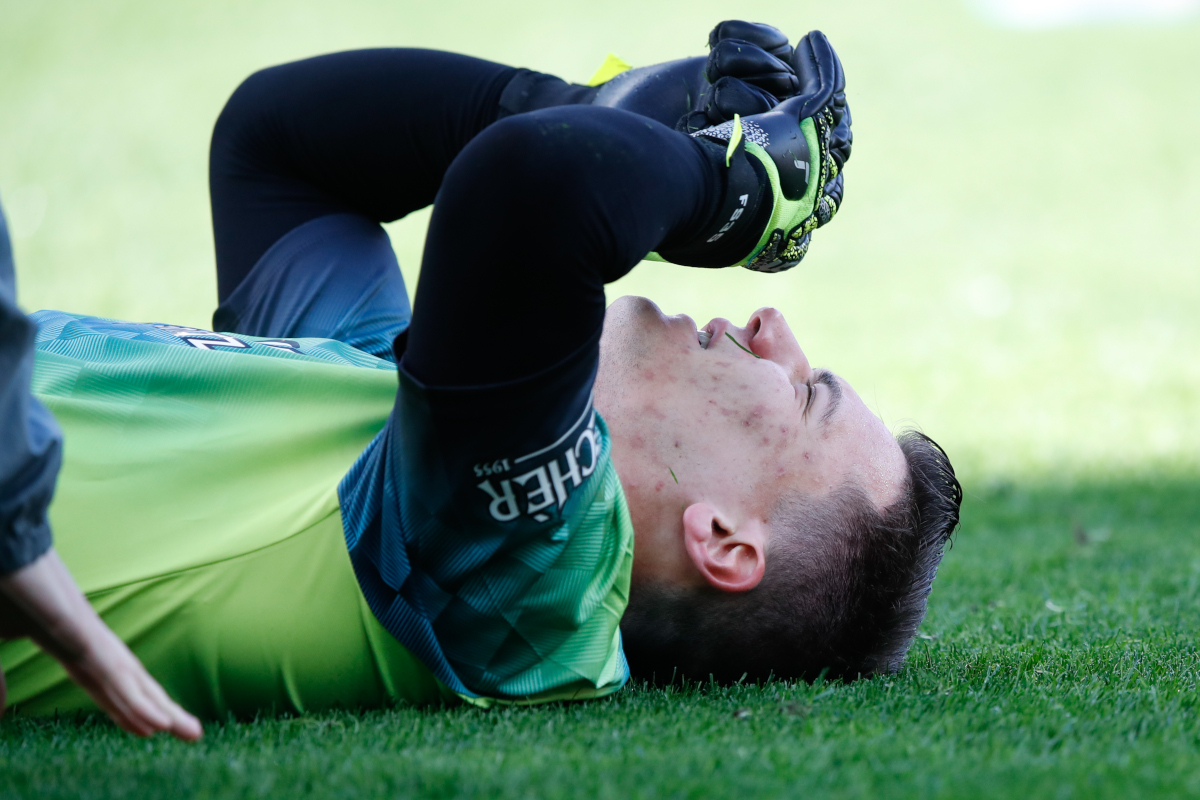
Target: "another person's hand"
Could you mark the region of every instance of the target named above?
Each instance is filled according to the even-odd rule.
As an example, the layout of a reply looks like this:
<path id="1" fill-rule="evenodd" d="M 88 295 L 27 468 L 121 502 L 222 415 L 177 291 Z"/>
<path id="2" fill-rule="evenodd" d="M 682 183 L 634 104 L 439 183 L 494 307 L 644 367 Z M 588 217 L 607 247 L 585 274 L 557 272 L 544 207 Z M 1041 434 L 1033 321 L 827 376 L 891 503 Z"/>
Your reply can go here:
<path id="1" fill-rule="evenodd" d="M 70 676 L 123 729 L 140 737 L 165 731 L 181 739 L 196 740 L 203 734 L 199 721 L 172 701 L 130 650 L 103 622 L 80 591 L 56 552 L 52 549 L 35 562 L 11 574 L 0 577 L 0 638 L 15 638 L 28 636 L 60 662 Z M 4 707 L 5 694 L 3 677 L 0 673 L 0 715 Z"/>

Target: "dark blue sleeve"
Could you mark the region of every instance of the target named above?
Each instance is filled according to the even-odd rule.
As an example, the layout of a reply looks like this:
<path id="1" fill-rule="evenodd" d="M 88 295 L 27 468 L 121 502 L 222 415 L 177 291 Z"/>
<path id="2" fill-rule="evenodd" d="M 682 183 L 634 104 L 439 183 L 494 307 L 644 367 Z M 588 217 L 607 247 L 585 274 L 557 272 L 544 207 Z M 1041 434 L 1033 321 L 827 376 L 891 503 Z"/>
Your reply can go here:
<path id="1" fill-rule="evenodd" d="M 36 327 L 16 306 L 14 269 L 7 227 L 0 209 L 0 574 L 7 574 L 30 564 L 51 547 L 51 533 L 47 514 L 61 460 L 62 435 L 52 415 L 31 393 Z"/>

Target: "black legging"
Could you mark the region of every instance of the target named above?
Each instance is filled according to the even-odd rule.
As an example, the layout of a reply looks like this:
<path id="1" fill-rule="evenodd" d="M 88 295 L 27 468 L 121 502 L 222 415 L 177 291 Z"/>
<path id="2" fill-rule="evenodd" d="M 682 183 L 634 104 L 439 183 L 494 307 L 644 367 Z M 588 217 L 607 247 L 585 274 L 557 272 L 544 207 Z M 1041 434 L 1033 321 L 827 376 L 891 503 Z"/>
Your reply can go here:
<path id="1" fill-rule="evenodd" d="M 231 98 L 217 122 L 212 142 L 210 177 L 220 299 L 225 300 L 273 242 L 297 226 L 321 216 L 352 211 L 377 222 L 392 221 L 434 202 L 403 365 L 415 378 L 434 386 L 476 386 L 530 375 L 556 363 L 592 339 L 604 321 L 604 284 L 623 276 L 649 252 L 686 244 L 711 224 L 723 201 L 725 167 L 719 150 L 631 112 L 588 105 L 557 105 L 590 101 L 590 91 L 552 78 L 460 55 L 425 50 L 385 49 L 333 54 L 264 70 L 248 78 Z M 513 91 L 533 84 L 538 91 Z"/>

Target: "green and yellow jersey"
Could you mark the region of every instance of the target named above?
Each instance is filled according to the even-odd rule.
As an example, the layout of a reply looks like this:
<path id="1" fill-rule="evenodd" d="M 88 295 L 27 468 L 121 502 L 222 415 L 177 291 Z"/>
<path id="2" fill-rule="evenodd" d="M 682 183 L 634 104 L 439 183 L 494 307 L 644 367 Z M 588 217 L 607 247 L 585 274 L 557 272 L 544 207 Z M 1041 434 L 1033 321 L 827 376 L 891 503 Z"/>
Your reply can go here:
<path id="1" fill-rule="evenodd" d="M 549 441 L 486 433 L 486 420 L 458 418 L 453 400 L 421 386 L 391 363 L 337 341 L 322 339 L 268 339 L 41 311 L 34 389 L 65 429 L 65 459 L 51 513 L 56 547 L 89 599 L 174 698 L 201 716 L 380 705 L 392 702 L 519 702 L 599 696 L 616 690 L 628 679 L 617 626 L 627 601 L 633 528 L 609 454 L 607 428 L 589 404 Z M 0 644 L 11 704 L 21 713 L 42 714 L 92 707 L 57 664 L 25 640 Z M 572 377 L 549 376 L 550 386 L 518 386 L 494 394 L 499 407 L 530 391 L 555 391 Z M 440 448 L 447 436 L 464 437 L 456 447 Z"/>

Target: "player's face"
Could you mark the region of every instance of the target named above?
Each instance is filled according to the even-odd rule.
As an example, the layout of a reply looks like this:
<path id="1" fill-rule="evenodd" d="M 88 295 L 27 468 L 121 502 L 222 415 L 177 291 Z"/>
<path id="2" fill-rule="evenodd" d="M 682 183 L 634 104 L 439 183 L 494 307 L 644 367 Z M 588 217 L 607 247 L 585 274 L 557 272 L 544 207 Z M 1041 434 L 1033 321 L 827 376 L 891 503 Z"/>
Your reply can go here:
<path id="1" fill-rule="evenodd" d="M 720 317 L 699 328 L 687 315 L 667 316 L 646 298 L 622 297 L 611 305 L 606 316 L 595 402 L 613 430 L 614 458 L 623 482 L 635 493 L 670 490 L 673 481 L 754 500 L 763 515 L 769 515 L 782 495 L 798 491 L 816 499 L 845 484 L 857 485 L 880 509 L 897 500 L 906 475 L 905 458 L 887 428 L 845 381 L 825 369 L 813 369 L 780 312 L 768 307 L 753 313 L 742 327 Z"/>

